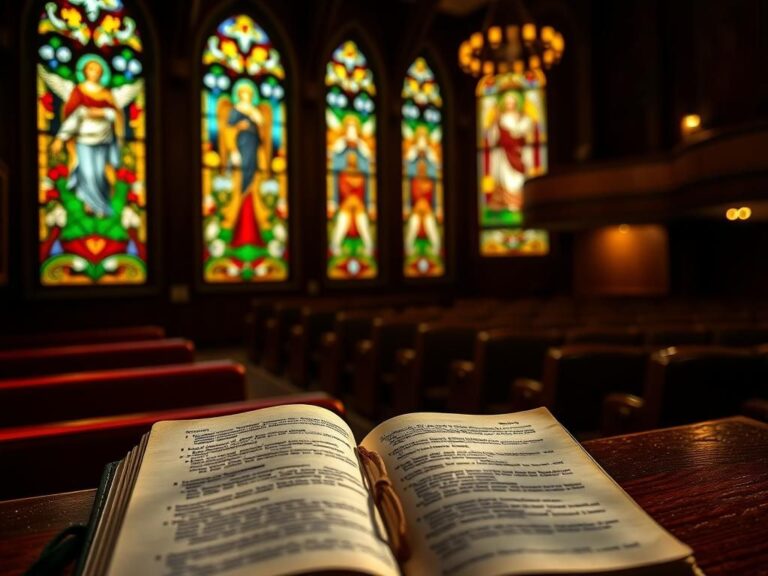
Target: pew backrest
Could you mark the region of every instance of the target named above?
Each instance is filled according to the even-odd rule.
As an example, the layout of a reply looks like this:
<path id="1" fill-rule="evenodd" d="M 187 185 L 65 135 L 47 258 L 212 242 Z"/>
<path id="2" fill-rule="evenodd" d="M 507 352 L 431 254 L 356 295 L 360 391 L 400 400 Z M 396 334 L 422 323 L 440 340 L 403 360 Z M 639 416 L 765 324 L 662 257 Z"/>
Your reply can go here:
<path id="1" fill-rule="evenodd" d="M 51 332 L 9 335 L 0 335 L 0 350 L 21 349 L 81 345 L 115 342 L 144 341 L 162 339 L 166 336 L 164 327 L 151 326 L 135 326 L 61 332 Z"/>
<path id="2" fill-rule="evenodd" d="M 649 352 L 640 347 L 616 346 L 597 344 L 581 344 L 549 349 L 545 361 L 542 388 L 546 404 L 563 424 L 574 433 L 599 430 L 603 400 L 611 393 L 638 394 L 642 392 Z"/>
<path id="3" fill-rule="evenodd" d="M 95 371 L 5 380 L 0 381 L 0 427 L 4 428 L 58 421 L 107 416 L 240 401 L 246 398 L 245 366 L 231 361 L 212 361 L 188 364 Z"/>
<path id="4" fill-rule="evenodd" d="M 478 380 L 477 384 L 481 393 L 481 404 L 510 402 L 510 386 L 516 379 L 523 378 L 541 380 L 544 362 L 548 349 L 563 344 L 563 333 L 557 330 L 533 331 L 505 330 L 491 330 L 478 332 L 475 355 L 475 376 Z"/>
<path id="5" fill-rule="evenodd" d="M 682 424 L 734 415 L 739 413 L 742 403 L 753 396 L 764 375 L 760 369 L 761 357 L 749 349 L 738 349 L 713 346 L 679 346 L 658 351 L 652 354 L 642 397 L 645 403 L 643 420 L 645 426 L 652 427 Z"/>
<path id="6" fill-rule="evenodd" d="M 191 341 L 182 339 L 156 340 L 82 345 L 4 351 L 0 352 L 0 379 L 26 376 L 43 375 L 147 366 L 188 363 L 194 361 L 194 345 Z"/>
<path id="7" fill-rule="evenodd" d="M 226 404 L 178 409 L 16 428 L 0 429 L 0 460 L 4 470 L 14 471 L 4 475 L 0 487 L 0 500 L 96 487 L 105 464 L 123 458 L 129 450 L 138 444 L 143 434 L 148 433 L 154 423 L 165 420 L 210 418 L 287 404 L 309 404 L 326 408 L 343 417 L 346 412 L 340 401 L 321 393 L 309 393 L 282 397 L 266 398 Z"/>

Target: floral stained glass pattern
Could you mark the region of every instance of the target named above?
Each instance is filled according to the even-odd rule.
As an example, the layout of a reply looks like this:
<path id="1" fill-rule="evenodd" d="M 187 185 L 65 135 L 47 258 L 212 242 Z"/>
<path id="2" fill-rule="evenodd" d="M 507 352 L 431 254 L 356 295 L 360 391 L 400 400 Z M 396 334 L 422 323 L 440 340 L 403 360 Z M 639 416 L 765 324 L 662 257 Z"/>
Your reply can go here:
<path id="1" fill-rule="evenodd" d="M 203 279 L 209 283 L 248 283 L 285 281 L 289 275 L 288 232 L 289 205 L 288 198 L 285 70 L 279 53 L 263 29 L 249 16 L 241 14 L 225 19 L 207 40 L 202 57 L 202 202 L 204 247 L 203 254 Z"/>
<path id="2" fill-rule="evenodd" d="M 439 277 L 444 275 L 444 223 L 442 124 L 442 97 L 433 72 L 424 58 L 419 56 L 408 69 L 402 91 L 403 100 L 401 130 L 402 131 L 404 256 L 404 276 L 409 277 Z"/>
<path id="3" fill-rule="evenodd" d="M 328 254 L 327 263 L 327 276 L 332 279 L 346 280 L 375 278 L 378 274 L 377 253 L 376 125 L 375 104 L 376 89 L 372 72 L 365 57 L 355 42 L 348 40 L 335 49 L 327 66 L 325 80 L 326 87 L 327 223 Z"/>
<path id="4" fill-rule="evenodd" d="M 522 188 L 527 178 L 545 173 L 547 169 L 547 128 L 545 102 L 545 79 L 542 73 L 530 72 L 525 74 L 511 73 L 483 77 L 477 85 L 480 248 L 482 256 L 546 255 L 549 248 L 547 231 L 523 228 L 522 207 Z"/>
<path id="5" fill-rule="evenodd" d="M 147 203 L 146 174 L 144 48 L 137 24 L 121 0 L 61 0 L 47 2 L 39 16 L 37 42 L 37 89 L 39 256 L 41 284 L 48 286 L 125 284 L 144 284 L 147 279 Z"/>

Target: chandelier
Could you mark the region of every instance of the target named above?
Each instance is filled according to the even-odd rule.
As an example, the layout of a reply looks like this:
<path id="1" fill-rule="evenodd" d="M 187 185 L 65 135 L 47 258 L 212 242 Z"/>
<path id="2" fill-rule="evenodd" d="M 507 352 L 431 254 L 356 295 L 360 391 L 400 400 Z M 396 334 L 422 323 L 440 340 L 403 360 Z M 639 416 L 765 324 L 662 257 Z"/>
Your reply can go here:
<path id="1" fill-rule="evenodd" d="M 458 61 L 462 71 L 477 77 L 511 72 L 521 74 L 532 72 L 539 75 L 561 61 L 565 45 L 562 34 L 550 26 L 537 27 L 528 14 L 520 0 L 511 4 L 505 4 L 504 8 L 513 8 L 513 14 L 509 9 L 500 14 L 499 0 L 494 0 L 490 4 L 482 30 L 474 33 L 459 46 Z"/>

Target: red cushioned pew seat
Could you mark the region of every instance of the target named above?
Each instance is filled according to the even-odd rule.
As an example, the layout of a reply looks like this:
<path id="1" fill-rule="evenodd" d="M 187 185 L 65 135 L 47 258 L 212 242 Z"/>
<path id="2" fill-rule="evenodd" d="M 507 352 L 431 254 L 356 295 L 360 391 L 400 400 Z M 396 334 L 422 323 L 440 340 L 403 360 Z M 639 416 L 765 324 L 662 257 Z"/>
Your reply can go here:
<path id="1" fill-rule="evenodd" d="M 288 396 L 257 399 L 232 403 L 135 414 L 5 429 L 0 429 L 0 500 L 96 487 L 105 464 L 123 458 L 126 454 L 156 422 L 166 420 L 209 418 L 286 404 L 310 404 L 323 407 L 343 416 L 346 410 L 341 402 L 323 393 L 308 393 Z"/>
<path id="2" fill-rule="evenodd" d="M 0 428 L 79 419 L 238 401 L 246 398 L 245 368 L 240 364 L 228 360 L 196 363 L 84 372 L 5 380 L 0 380 Z"/>
<path id="3" fill-rule="evenodd" d="M 53 332 L 7 335 L 0 335 L 0 350 L 33 348 L 103 343 L 153 340 L 164 339 L 166 335 L 164 327 L 151 326 L 136 326 L 61 332 Z"/>
<path id="4" fill-rule="evenodd" d="M 112 369 L 190 363 L 194 361 L 194 344 L 190 341 L 182 339 L 157 340 L 80 345 L 0 351 L 0 379 Z"/>

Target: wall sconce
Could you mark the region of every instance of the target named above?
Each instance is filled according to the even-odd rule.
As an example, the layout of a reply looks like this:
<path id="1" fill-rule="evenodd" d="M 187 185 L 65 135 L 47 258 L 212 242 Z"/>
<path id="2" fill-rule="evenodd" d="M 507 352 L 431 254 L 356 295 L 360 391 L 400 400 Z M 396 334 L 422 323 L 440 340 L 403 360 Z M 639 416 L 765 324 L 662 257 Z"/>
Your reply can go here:
<path id="1" fill-rule="evenodd" d="M 726 212 L 726 218 L 730 221 L 734 221 L 739 220 L 746 221 L 751 217 L 752 213 L 751 207 L 743 206 L 738 208 L 734 207 L 729 208 Z"/>
<path id="2" fill-rule="evenodd" d="M 702 123 L 701 118 L 698 114 L 689 114 L 685 115 L 681 121 L 681 135 L 685 138 L 699 131 Z"/>

